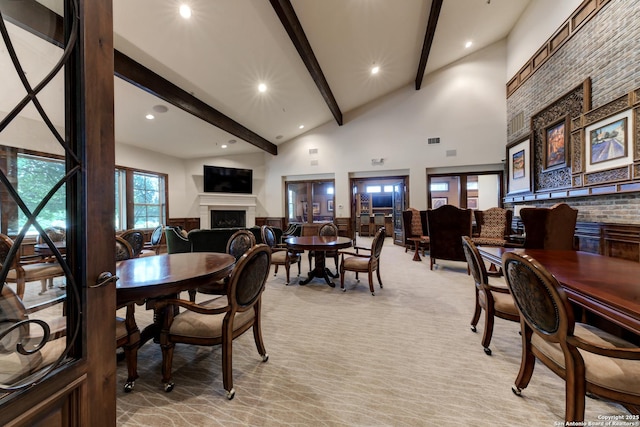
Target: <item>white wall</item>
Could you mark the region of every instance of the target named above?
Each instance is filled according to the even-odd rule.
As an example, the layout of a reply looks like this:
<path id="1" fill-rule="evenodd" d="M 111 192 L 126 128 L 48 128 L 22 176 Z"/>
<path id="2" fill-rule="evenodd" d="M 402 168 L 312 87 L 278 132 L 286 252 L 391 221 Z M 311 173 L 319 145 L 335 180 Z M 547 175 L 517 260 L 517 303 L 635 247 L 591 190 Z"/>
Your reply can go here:
<path id="1" fill-rule="evenodd" d="M 504 157 L 506 141 L 506 105 L 504 72 L 506 64 L 506 41 L 500 41 L 426 77 L 420 91 L 416 91 L 411 84 L 356 111 L 345 114 L 345 124 L 340 127 L 334 122 L 328 123 L 278 147 L 279 154 L 266 162 L 266 188 L 275 190 L 264 203 L 270 216 L 284 216 L 284 203 L 281 189 L 283 176 L 306 176 L 312 174 L 335 174 L 336 190 L 336 206 L 343 205 L 343 209 L 337 209 L 336 217 L 349 217 L 349 175 L 367 173 L 387 175 L 386 170 L 408 170 L 410 174 L 410 187 L 411 205 L 419 209 L 426 209 L 426 168 L 472 165 L 499 164 Z M 441 137 L 441 144 L 427 145 L 428 137 Z M 384 158 L 384 166 L 372 166 L 371 158 Z M 457 156 L 446 157 L 447 150 L 457 150 Z M 309 148 L 318 148 L 318 155 L 309 155 Z M 317 166 L 310 166 L 311 159 L 319 160 Z"/>
<path id="2" fill-rule="evenodd" d="M 507 56 L 506 79 L 510 80 L 534 54 L 568 18 L 584 0 L 532 0 L 510 33 L 507 40 Z"/>

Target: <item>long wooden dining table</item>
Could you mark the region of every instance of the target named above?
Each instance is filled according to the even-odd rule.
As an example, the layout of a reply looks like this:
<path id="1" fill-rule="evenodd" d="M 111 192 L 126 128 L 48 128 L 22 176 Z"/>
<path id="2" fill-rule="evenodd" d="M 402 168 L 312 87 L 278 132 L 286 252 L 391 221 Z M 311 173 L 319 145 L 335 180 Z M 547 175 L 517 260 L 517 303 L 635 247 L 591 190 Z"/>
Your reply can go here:
<path id="1" fill-rule="evenodd" d="M 531 256 L 546 268 L 558 280 L 565 291 L 570 301 L 587 310 L 617 325 L 630 331 L 640 337 L 640 263 L 581 251 L 563 251 L 532 249 L 521 249 L 477 246 L 481 256 L 487 261 L 498 265 L 502 265 L 502 254 L 510 251 Z"/>

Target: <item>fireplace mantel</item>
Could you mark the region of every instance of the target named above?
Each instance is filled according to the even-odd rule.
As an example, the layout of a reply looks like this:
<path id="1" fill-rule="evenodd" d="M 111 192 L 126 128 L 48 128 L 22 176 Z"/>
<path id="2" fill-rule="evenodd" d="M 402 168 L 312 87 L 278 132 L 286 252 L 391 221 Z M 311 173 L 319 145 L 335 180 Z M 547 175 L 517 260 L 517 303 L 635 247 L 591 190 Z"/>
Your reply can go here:
<path id="1" fill-rule="evenodd" d="M 202 228 L 211 228 L 211 216 L 210 211 L 215 210 L 244 210 L 246 213 L 246 226 L 251 227 L 255 226 L 256 208 L 256 204 L 257 196 L 250 194 L 216 193 L 202 193 L 199 195 L 200 215 L 200 223 Z"/>

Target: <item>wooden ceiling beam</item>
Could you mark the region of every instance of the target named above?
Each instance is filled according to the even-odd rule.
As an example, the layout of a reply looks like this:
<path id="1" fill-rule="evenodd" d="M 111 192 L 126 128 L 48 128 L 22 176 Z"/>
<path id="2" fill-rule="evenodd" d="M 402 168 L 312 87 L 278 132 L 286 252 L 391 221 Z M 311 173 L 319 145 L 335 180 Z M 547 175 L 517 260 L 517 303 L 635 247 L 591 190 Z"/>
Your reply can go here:
<path id="1" fill-rule="evenodd" d="M 335 99 L 318 62 L 295 12 L 292 5 L 289 0 L 269 0 L 272 6 L 295 47 L 334 117 L 338 125 L 343 125 L 343 120 L 342 113 Z"/>
<path id="2" fill-rule="evenodd" d="M 130 83 L 203 120 L 273 155 L 277 155 L 277 146 L 192 95 L 119 51 L 114 50 L 114 74 Z M 59 46 L 62 44 L 62 17 L 34 0 L 0 0 L 3 16 L 22 28 Z M 54 35 L 49 34 L 51 28 L 55 28 Z"/>
<path id="3" fill-rule="evenodd" d="M 424 41 L 415 82 L 415 86 L 416 90 L 420 90 L 426 67 L 427 62 L 434 37 L 439 16 L 443 2 L 443 0 L 432 0 Z"/>

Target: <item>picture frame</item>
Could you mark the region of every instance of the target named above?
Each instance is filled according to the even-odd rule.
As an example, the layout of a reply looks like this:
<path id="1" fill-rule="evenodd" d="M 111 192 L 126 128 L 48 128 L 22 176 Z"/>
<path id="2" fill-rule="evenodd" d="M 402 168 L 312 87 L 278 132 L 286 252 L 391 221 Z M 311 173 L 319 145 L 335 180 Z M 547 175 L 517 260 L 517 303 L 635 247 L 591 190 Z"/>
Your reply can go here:
<path id="1" fill-rule="evenodd" d="M 478 209 L 478 197 L 468 197 L 467 200 L 467 209 Z"/>
<path id="2" fill-rule="evenodd" d="M 624 166 L 633 163 L 633 152 L 630 148 L 633 139 L 630 130 L 633 119 L 632 109 L 628 109 L 617 114 L 605 118 L 590 125 L 585 128 L 584 148 L 585 172 L 594 172 Z"/>
<path id="3" fill-rule="evenodd" d="M 527 136 L 523 139 L 514 142 L 508 145 L 506 152 L 507 174 L 507 194 L 513 194 L 531 191 L 531 160 L 532 156 L 531 145 L 531 138 Z"/>
<path id="4" fill-rule="evenodd" d="M 446 197 L 432 197 L 432 209 L 435 209 L 441 206 L 448 204 L 448 198 Z"/>
<path id="5" fill-rule="evenodd" d="M 567 165 L 568 153 L 568 132 L 569 126 L 568 117 L 565 117 L 560 120 L 553 123 L 545 128 L 544 133 L 543 160 L 543 168 L 545 171 L 564 167 Z"/>
<path id="6" fill-rule="evenodd" d="M 327 203 L 327 210 L 330 212 L 334 211 L 334 200 L 328 200 Z"/>
<path id="7" fill-rule="evenodd" d="M 320 213 L 320 204 L 316 202 L 315 201 L 312 205 L 312 211 L 313 215 L 321 214 Z"/>

